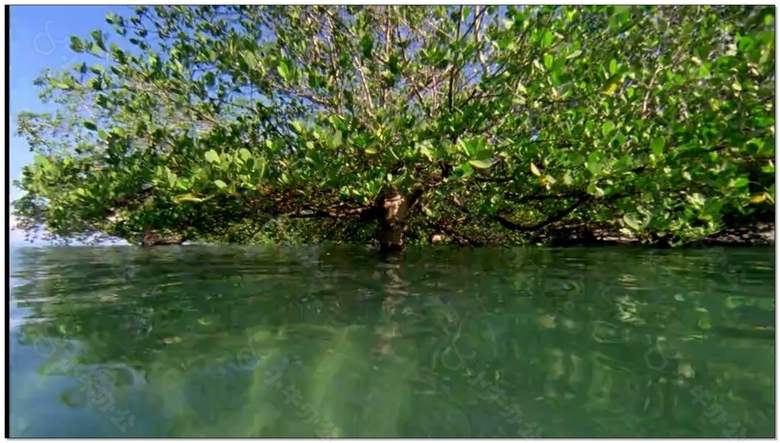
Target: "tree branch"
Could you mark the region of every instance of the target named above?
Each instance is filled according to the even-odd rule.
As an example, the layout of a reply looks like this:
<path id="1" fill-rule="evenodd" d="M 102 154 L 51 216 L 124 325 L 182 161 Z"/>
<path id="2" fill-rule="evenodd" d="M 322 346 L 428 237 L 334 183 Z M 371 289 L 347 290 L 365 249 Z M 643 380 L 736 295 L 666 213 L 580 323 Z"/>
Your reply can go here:
<path id="1" fill-rule="evenodd" d="M 529 226 L 521 225 L 511 221 L 504 217 L 499 215 L 494 215 L 491 218 L 505 228 L 517 232 L 531 232 L 539 230 L 551 224 L 561 220 L 575 211 L 592 198 L 587 194 L 568 207 L 558 212 L 541 222 Z"/>
<path id="2" fill-rule="evenodd" d="M 448 108 L 451 113 L 453 109 L 453 103 L 454 85 L 455 77 L 458 72 L 457 68 L 452 70 L 449 81 L 448 104 Z M 456 36 L 455 40 L 457 43 L 460 39 L 461 31 L 461 25 L 463 18 L 463 6 L 459 6 L 459 13 L 457 23 Z M 459 52 L 456 52 L 455 56 L 452 62 L 453 66 L 457 65 Z"/>

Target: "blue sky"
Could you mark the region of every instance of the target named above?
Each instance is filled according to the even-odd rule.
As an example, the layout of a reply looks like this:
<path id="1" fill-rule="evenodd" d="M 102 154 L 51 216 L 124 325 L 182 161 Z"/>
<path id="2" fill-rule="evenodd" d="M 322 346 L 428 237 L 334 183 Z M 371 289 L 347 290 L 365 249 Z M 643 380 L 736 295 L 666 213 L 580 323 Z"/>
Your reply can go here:
<path id="1" fill-rule="evenodd" d="M 11 137 L 10 144 L 10 160 L 9 169 L 11 182 L 19 178 L 22 166 L 32 161 L 32 155 L 25 140 L 16 136 L 16 115 L 22 111 L 46 111 L 52 109 L 40 102 L 37 90 L 32 83 L 46 68 L 59 69 L 67 68 L 82 62 L 93 64 L 98 60 L 86 54 L 77 54 L 69 49 L 69 38 L 74 35 L 84 38 L 93 30 L 100 29 L 113 38 L 115 35 L 110 25 L 106 23 L 105 18 L 110 11 L 128 17 L 133 10 L 125 6 L 12 6 L 10 10 L 10 40 L 9 44 Z M 11 231 L 12 244 L 24 237 L 21 232 Z M 10 192 L 12 201 L 20 196 L 20 192 L 12 186 Z M 120 36 L 111 39 L 121 46 L 126 47 Z"/>

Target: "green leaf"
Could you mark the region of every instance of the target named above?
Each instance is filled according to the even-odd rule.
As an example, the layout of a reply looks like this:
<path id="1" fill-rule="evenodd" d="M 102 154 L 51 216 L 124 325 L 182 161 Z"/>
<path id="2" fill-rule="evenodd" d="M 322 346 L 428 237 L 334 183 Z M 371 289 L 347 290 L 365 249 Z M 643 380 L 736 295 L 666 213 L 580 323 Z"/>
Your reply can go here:
<path id="1" fill-rule="evenodd" d="M 530 165 L 530 169 L 532 173 L 536 176 L 541 176 L 541 173 L 537 167 L 534 163 L 531 163 Z"/>
<path id="2" fill-rule="evenodd" d="M 289 81 L 291 76 L 291 69 L 290 62 L 285 59 L 281 61 L 277 68 L 277 70 L 279 74 L 285 81 Z"/>
<path id="3" fill-rule="evenodd" d="M 378 151 L 376 148 L 370 147 L 371 148 L 366 148 L 365 151 L 366 154 L 373 155 L 378 153 Z"/>
<path id="4" fill-rule="evenodd" d="M 604 195 L 604 191 L 593 183 L 590 183 L 586 188 L 588 193 L 593 195 L 600 196 Z"/>
<path id="5" fill-rule="evenodd" d="M 606 136 L 611 133 L 615 126 L 613 122 L 609 121 L 606 121 L 602 126 L 602 133 L 605 137 Z"/>
<path id="6" fill-rule="evenodd" d="M 475 139 L 465 140 L 460 139 L 463 148 L 466 154 L 470 156 L 474 156 L 479 148 L 480 144 L 479 145 L 479 140 Z"/>
<path id="7" fill-rule="evenodd" d="M 552 43 L 553 39 L 553 35 L 552 31 L 548 30 L 546 30 L 543 35 L 542 42 L 542 47 L 546 48 L 550 46 Z"/>
<path id="8" fill-rule="evenodd" d="M 665 139 L 661 137 L 657 137 L 652 140 L 651 145 L 651 150 L 653 154 L 657 157 L 660 157 L 663 153 L 665 145 Z"/>
<path id="9" fill-rule="evenodd" d="M 227 185 L 224 181 L 217 179 L 219 180 L 215 180 L 214 183 L 219 189 L 223 189 L 227 187 Z"/>
<path id="10" fill-rule="evenodd" d="M 252 158 L 252 155 L 249 150 L 245 148 L 241 148 L 239 151 L 240 158 L 245 161 L 246 161 Z"/>
<path id="11" fill-rule="evenodd" d="M 205 155 L 206 160 L 210 163 L 218 164 L 220 163 L 220 159 L 219 155 L 214 149 L 207 151 Z"/>
<path id="12" fill-rule="evenodd" d="M 90 121 L 85 121 L 83 124 L 85 128 L 91 131 L 96 131 L 97 129 L 97 127 L 95 123 Z"/>
<path id="13" fill-rule="evenodd" d="M 746 187 L 749 183 L 749 181 L 747 177 L 739 177 L 739 178 L 732 180 L 731 186 L 735 188 L 741 188 Z"/>
<path id="14" fill-rule="evenodd" d="M 334 115 L 334 116 L 329 117 L 328 122 L 335 128 L 341 131 L 346 131 L 348 128 L 344 120 L 339 117 Z"/>
<path id="15" fill-rule="evenodd" d="M 302 134 L 303 132 L 303 126 L 301 122 L 299 121 L 292 121 L 291 120 L 290 125 L 297 134 Z"/>
<path id="16" fill-rule="evenodd" d="M 514 48 L 515 44 L 511 35 L 506 35 L 498 40 L 497 44 L 500 50 L 510 50 Z"/>
<path id="17" fill-rule="evenodd" d="M 486 169 L 490 168 L 493 164 L 492 161 L 481 160 L 477 160 L 476 159 L 472 160 L 469 160 L 469 164 L 478 169 Z"/>
<path id="18" fill-rule="evenodd" d="M 640 223 L 633 214 L 624 214 L 623 219 L 624 223 L 630 228 L 635 231 L 639 230 L 640 226 Z"/>
<path id="19" fill-rule="evenodd" d="M 749 52 L 754 43 L 754 41 L 751 37 L 747 36 L 742 36 L 737 40 L 738 42 L 738 48 L 740 52 Z"/>
<path id="20" fill-rule="evenodd" d="M 594 175 L 598 175 L 602 170 L 602 166 L 598 152 L 591 152 L 588 156 L 586 164 L 587 169 Z"/>
<path id="21" fill-rule="evenodd" d="M 341 146 L 343 141 L 342 138 L 342 132 L 340 131 L 335 131 L 335 132 L 331 141 L 331 144 L 333 148 L 337 148 Z"/>
<path id="22" fill-rule="evenodd" d="M 687 201 L 692 205 L 697 208 L 699 208 L 703 207 L 706 202 L 705 199 L 701 194 L 697 193 L 692 193 L 694 194 L 686 195 L 685 197 L 686 201 Z"/>
<path id="23" fill-rule="evenodd" d="M 392 54 L 389 59 L 388 67 L 390 72 L 394 75 L 396 75 L 400 72 L 399 69 L 399 64 L 398 66 L 399 59 L 397 54 Z"/>
<path id="24" fill-rule="evenodd" d="M 609 83 L 606 87 L 601 90 L 601 94 L 602 93 L 606 95 L 612 95 L 617 90 L 619 85 L 616 83 Z"/>
<path id="25" fill-rule="evenodd" d="M 52 84 L 53 87 L 65 90 L 67 90 L 71 89 L 70 85 L 68 83 L 57 80 L 51 80 Z"/>
<path id="26" fill-rule="evenodd" d="M 752 204 L 756 204 L 764 202 L 766 199 L 766 195 L 764 194 L 759 194 L 754 196 L 750 199 L 750 203 Z"/>
<path id="27" fill-rule="evenodd" d="M 70 49 L 76 52 L 80 53 L 85 51 L 85 46 L 82 40 L 77 37 L 73 36 L 71 37 L 70 38 Z"/>
<path id="28" fill-rule="evenodd" d="M 481 148 L 483 149 L 479 149 L 474 153 L 473 158 L 479 160 L 489 160 L 493 157 L 494 153 L 493 149 L 489 148 Z"/>
<path id="29" fill-rule="evenodd" d="M 458 168 L 455 170 L 460 172 L 462 178 L 466 178 L 472 176 L 474 172 L 474 168 L 472 166 L 469 162 L 463 164 Z"/>
<path id="30" fill-rule="evenodd" d="M 250 69 L 256 69 L 257 65 L 258 65 L 258 61 L 253 52 L 249 51 L 242 51 L 241 56 L 247 65 Z M 282 77 L 286 79 L 286 75 L 282 75 Z M 280 74 L 281 76 L 281 71 Z"/>
<path id="31" fill-rule="evenodd" d="M 548 53 L 544 55 L 543 60 L 544 66 L 549 70 L 552 68 L 554 59 L 552 55 Z"/>
<path id="32" fill-rule="evenodd" d="M 91 33 L 92 38 L 94 39 L 95 43 L 101 50 L 106 51 L 106 49 L 104 37 L 102 31 L 98 30 L 96 30 Z"/>
<path id="33" fill-rule="evenodd" d="M 610 62 L 609 67 L 609 72 L 611 75 L 615 75 L 618 71 L 618 64 L 616 60 L 614 59 L 613 58 Z"/>
<path id="34" fill-rule="evenodd" d="M 371 58 L 373 47 L 374 42 L 372 38 L 366 35 L 367 36 L 363 36 L 361 40 L 362 54 L 364 58 L 369 59 Z"/>
<path id="35" fill-rule="evenodd" d="M 51 164 L 49 160 L 46 156 L 39 154 L 36 153 L 34 156 L 34 163 L 38 166 L 44 169 L 45 169 L 51 166 Z"/>

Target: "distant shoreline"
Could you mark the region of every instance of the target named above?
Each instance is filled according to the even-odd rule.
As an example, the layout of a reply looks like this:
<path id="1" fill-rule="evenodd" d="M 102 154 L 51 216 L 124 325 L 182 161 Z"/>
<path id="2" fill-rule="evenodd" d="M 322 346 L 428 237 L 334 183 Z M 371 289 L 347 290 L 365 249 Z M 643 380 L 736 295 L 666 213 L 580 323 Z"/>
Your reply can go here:
<path id="1" fill-rule="evenodd" d="M 702 239 L 693 241 L 679 246 L 683 248 L 692 247 L 723 247 L 727 246 L 736 247 L 761 246 L 775 246 L 775 230 L 773 225 L 770 229 L 758 231 L 727 231 Z M 659 245 L 643 245 L 638 238 L 625 237 L 618 235 L 608 235 L 600 238 L 596 242 L 608 244 L 631 245 L 662 248 L 665 246 Z"/>
<path id="2" fill-rule="evenodd" d="M 616 245 L 623 246 L 639 246 L 647 248 L 666 249 L 713 247 L 732 247 L 775 246 L 775 227 L 773 223 L 760 224 L 756 229 L 725 229 L 714 235 L 673 247 L 663 244 L 642 243 L 638 237 L 628 237 L 612 230 L 603 229 L 589 230 L 573 226 L 559 228 L 526 244 L 492 243 L 477 245 L 459 245 L 455 242 L 448 241 L 420 244 L 410 244 L 406 246 L 428 246 L 447 245 L 465 247 L 524 247 L 531 246 L 564 248 L 569 247 L 582 247 Z M 283 243 L 227 243 L 185 242 L 180 245 L 134 245 L 120 239 L 94 244 L 88 244 L 81 242 L 65 245 L 42 242 L 31 243 L 16 238 L 8 243 L 8 249 L 51 247 L 85 247 L 130 246 L 155 249 L 162 246 L 278 246 Z M 365 246 L 374 246 L 373 243 L 343 243 L 336 240 L 322 243 L 299 246 L 336 246 L 340 245 Z"/>
<path id="3" fill-rule="evenodd" d="M 546 244 L 529 245 L 515 244 L 489 244 L 477 246 L 467 246 L 450 243 L 426 244 L 411 244 L 407 247 L 426 247 L 453 246 L 463 248 L 535 247 L 544 248 L 571 248 L 612 246 L 637 247 L 652 249 L 688 249 L 692 248 L 745 247 L 775 247 L 774 230 L 770 233 L 756 233 L 753 238 L 737 238 L 730 236 L 722 236 L 698 240 L 674 247 L 651 244 L 642 244 L 639 239 L 617 236 L 609 236 L 593 239 L 573 239 L 559 240 Z M 33 248 L 81 248 L 126 247 L 155 250 L 159 248 L 196 246 L 223 247 L 237 246 L 242 247 L 250 246 L 263 247 L 286 246 L 280 243 L 210 243 L 191 243 L 187 242 L 181 245 L 166 245 L 144 246 L 125 243 L 77 244 L 66 245 L 39 243 L 9 243 L 9 250 Z M 375 247 L 370 244 L 327 242 L 318 244 L 298 245 L 285 245 L 290 247 L 335 246 L 362 246 Z"/>

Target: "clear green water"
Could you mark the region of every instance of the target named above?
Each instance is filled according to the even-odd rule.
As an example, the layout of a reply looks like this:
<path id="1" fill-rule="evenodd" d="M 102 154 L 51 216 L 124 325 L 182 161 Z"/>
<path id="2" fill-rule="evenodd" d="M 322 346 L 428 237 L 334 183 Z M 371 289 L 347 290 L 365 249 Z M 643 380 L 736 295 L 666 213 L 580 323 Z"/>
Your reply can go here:
<path id="1" fill-rule="evenodd" d="M 71 437 L 207 436 L 218 437 L 346 436 L 351 437 L 724 437 L 724 432 L 751 437 L 775 437 L 775 353 L 774 250 L 770 248 L 706 249 L 659 251 L 630 248 L 552 249 L 411 249 L 400 259 L 385 261 L 363 248 L 192 247 L 147 249 L 124 247 L 15 249 L 11 256 L 10 419 L 12 436 Z"/>

